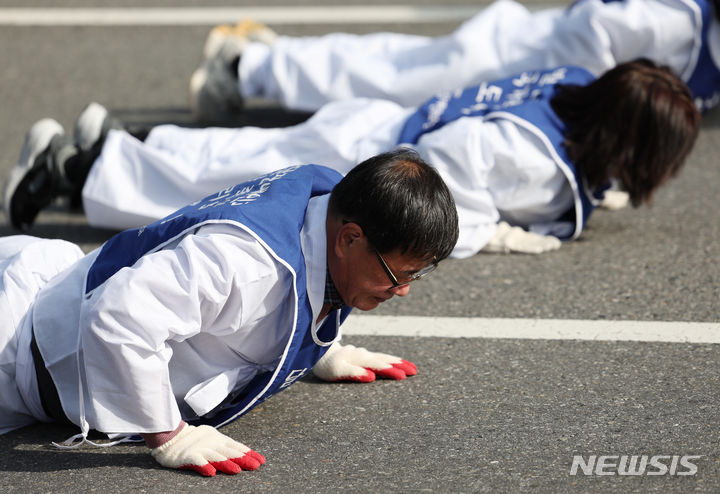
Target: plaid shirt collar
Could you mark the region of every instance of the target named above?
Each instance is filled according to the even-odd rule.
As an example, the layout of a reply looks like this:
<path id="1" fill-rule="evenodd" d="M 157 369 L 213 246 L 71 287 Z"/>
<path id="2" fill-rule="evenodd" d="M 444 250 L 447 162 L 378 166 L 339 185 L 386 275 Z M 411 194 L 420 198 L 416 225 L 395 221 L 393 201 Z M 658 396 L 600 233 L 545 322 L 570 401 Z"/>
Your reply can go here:
<path id="1" fill-rule="evenodd" d="M 330 305 L 330 311 L 338 310 L 344 305 L 345 305 L 331 278 L 330 273 L 328 267 L 326 274 L 325 290 L 324 294 L 324 298 L 323 302 Z"/>

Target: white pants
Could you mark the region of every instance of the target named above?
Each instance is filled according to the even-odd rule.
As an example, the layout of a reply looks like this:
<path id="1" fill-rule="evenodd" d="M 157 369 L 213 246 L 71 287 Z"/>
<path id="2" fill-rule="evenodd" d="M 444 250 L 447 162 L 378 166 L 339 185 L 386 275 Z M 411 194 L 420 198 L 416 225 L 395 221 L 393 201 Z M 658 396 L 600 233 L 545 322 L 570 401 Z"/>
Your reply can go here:
<path id="1" fill-rule="evenodd" d="M 91 225 L 119 229 L 138 227 L 166 216 L 186 205 L 225 188 L 290 165 L 313 163 L 331 167 L 344 174 L 362 160 L 395 147 L 402 127 L 412 110 L 381 100 L 358 99 L 327 104 L 307 122 L 293 127 L 277 129 L 229 128 L 186 129 L 174 126 L 155 127 L 144 143 L 121 131 L 110 132 L 101 154 L 93 166 L 83 190 L 85 212 Z M 437 169 L 455 198 L 460 224 L 460 238 L 452 257 L 467 257 L 478 252 L 494 234 L 501 213 L 516 224 L 529 225 L 551 221 L 573 205 L 572 191 L 565 175 L 539 138 L 524 127 L 506 119 L 487 120 L 473 117 L 460 119 L 424 135 L 413 146 L 422 158 Z"/>
<path id="2" fill-rule="evenodd" d="M 40 421 L 50 421 L 42 409 L 37 388 L 37 379 L 30 350 L 32 305 L 38 292 L 54 276 L 83 256 L 83 252 L 74 244 L 61 240 L 47 240 L 26 236 L 0 237 L 0 434 Z"/>
<path id="3" fill-rule="evenodd" d="M 687 80 L 687 70 L 693 55 L 693 40 L 698 34 L 690 9 L 680 0 L 628 0 L 606 4 L 599 0 L 584 0 L 569 10 L 556 8 L 533 12 L 511 0 L 499 0 L 466 22 L 450 35 L 439 37 L 428 37 L 394 33 L 359 35 L 337 33 L 318 37 L 281 37 L 270 47 L 257 43 L 250 44 L 242 56 L 239 68 L 240 91 L 244 98 L 259 97 L 280 101 L 289 108 L 312 111 L 328 102 L 360 97 L 387 99 L 406 107 L 419 105 L 435 94 L 517 74 L 526 71 L 545 69 L 560 65 L 579 65 L 598 75 L 619 63 L 645 56 L 669 66 Z"/>
<path id="4" fill-rule="evenodd" d="M 215 128 L 190 129 L 167 125 L 154 128 L 145 141 L 141 142 L 123 131 L 110 131 L 101 154 L 94 164 L 83 189 L 83 203 L 89 223 L 94 226 L 121 229 L 137 227 L 163 217 L 183 206 L 227 187 L 287 166 L 312 163 L 325 165 L 345 173 L 362 160 L 393 148 L 408 111 L 391 102 L 361 99 L 328 105 L 306 122 L 289 128 L 267 129 L 250 127 L 238 129 Z"/>

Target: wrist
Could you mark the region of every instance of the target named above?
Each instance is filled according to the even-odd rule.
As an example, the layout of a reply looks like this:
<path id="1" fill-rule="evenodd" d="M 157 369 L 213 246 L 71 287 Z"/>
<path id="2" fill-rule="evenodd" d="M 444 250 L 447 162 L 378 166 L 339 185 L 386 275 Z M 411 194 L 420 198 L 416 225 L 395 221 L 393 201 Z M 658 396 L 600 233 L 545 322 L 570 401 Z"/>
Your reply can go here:
<path id="1" fill-rule="evenodd" d="M 177 428 L 171 431 L 160 432 L 156 433 L 141 433 L 140 435 L 144 440 L 147 446 L 152 449 L 156 448 L 166 443 L 178 435 L 183 429 L 187 424 L 183 421 L 181 421 Z"/>

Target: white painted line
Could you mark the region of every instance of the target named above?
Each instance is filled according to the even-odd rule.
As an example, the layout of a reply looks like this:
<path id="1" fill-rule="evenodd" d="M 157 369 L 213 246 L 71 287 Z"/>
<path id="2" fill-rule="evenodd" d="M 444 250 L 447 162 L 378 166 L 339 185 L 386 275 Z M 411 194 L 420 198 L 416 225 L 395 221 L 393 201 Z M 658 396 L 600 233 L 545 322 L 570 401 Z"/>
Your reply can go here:
<path id="1" fill-rule="evenodd" d="M 445 317 L 387 316 L 377 316 L 352 314 L 343 325 L 343 334 L 351 335 L 406 336 L 459 338 L 485 338 L 571 340 L 668 342 L 681 343 L 720 343 L 720 323 L 682 322 L 584 320 L 508 319 Z"/>
<path id="2" fill-rule="evenodd" d="M 0 8 L 0 25 L 31 26 L 43 25 L 62 26 L 71 26 L 87 25 L 96 26 L 113 25 L 117 26 L 138 25 L 211 25 L 236 22 L 247 17 L 272 25 L 289 24 L 317 24 L 410 23 L 458 22 L 469 18 L 482 9 L 482 6 L 448 6 L 442 7 L 428 6 L 378 5 L 376 6 L 343 5 L 339 6 L 306 6 L 232 7 L 145 8 Z"/>

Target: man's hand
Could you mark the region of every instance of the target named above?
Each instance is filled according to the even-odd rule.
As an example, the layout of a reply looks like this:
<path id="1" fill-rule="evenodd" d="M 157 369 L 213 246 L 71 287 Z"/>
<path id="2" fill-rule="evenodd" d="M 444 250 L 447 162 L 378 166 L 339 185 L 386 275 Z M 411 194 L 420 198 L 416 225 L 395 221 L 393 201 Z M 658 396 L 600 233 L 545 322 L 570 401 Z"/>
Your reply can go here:
<path id="1" fill-rule="evenodd" d="M 313 373 L 319 378 L 326 381 L 345 381 L 368 382 L 374 381 L 378 377 L 399 380 L 417 374 L 417 367 L 410 362 L 394 356 L 382 353 L 371 352 L 365 349 L 349 345 L 342 346 L 339 342 L 335 342 L 324 356 L 313 366 Z"/>
<path id="2" fill-rule="evenodd" d="M 498 223 L 497 231 L 491 240 L 481 249 L 486 252 L 497 253 L 513 253 L 536 254 L 559 249 L 562 244 L 558 238 L 548 235 L 541 235 L 536 233 L 528 232 L 517 226 L 513 227 L 506 222 L 502 221 Z"/>
<path id="3" fill-rule="evenodd" d="M 265 463 L 265 458 L 246 446 L 221 433 L 211 426 L 203 425 L 197 427 L 186 424 L 178 434 L 168 441 L 161 445 L 152 449 L 151 454 L 161 465 L 169 468 L 194 470 L 204 476 L 214 476 L 217 470 L 227 474 L 233 475 L 243 470 L 254 470 Z"/>

